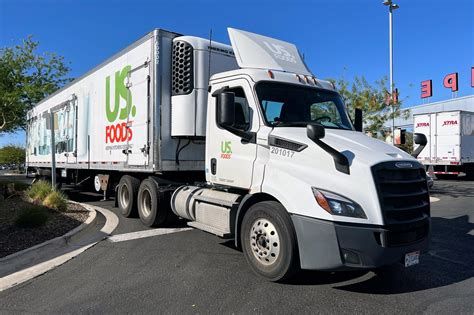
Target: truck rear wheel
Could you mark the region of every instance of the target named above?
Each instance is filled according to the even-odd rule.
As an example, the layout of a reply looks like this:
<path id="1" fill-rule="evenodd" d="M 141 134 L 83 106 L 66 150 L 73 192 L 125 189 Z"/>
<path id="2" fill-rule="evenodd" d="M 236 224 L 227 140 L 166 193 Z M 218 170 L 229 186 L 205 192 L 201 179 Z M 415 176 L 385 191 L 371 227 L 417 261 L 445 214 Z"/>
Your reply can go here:
<path id="1" fill-rule="evenodd" d="M 263 277 L 272 281 L 280 281 L 290 277 L 298 270 L 297 246 L 296 239 L 290 217 L 283 206 L 279 203 L 275 201 L 264 201 L 251 206 L 243 219 L 241 230 L 241 242 L 244 254 L 247 260 L 254 272 Z"/>
<path id="2" fill-rule="evenodd" d="M 164 191 L 160 191 L 157 183 L 153 180 L 148 178 L 141 183 L 138 193 L 138 213 L 141 221 L 145 226 L 156 227 L 163 225 L 166 221 L 171 210 L 170 201 L 170 194 Z"/>
<path id="3" fill-rule="evenodd" d="M 121 177 L 119 184 L 117 197 L 118 199 L 118 203 L 121 214 L 125 217 L 131 217 L 136 216 L 137 209 L 136 205 L 137 205 L 136 199 L 137 199 L 138 190 L 140 185 L 140 181 L 136 178 L 128 175 L 125 175 Z"/>

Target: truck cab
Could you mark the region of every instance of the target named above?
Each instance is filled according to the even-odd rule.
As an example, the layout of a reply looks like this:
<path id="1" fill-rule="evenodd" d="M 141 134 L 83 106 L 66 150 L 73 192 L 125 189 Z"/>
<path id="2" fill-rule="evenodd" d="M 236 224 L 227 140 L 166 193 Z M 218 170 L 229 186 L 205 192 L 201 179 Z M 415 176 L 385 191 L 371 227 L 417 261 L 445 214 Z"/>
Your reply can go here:
<path id="1" fill-rule="evenodd" d="M 430 207 L 424 167 L 404 151 L 356 131 L 350 119 L 342 98 L 331 83 L 317 78 L 309 72 L 293 46 L 237 30 L 229 30 L 240 69 L 213 75 L 210 81 L 207 110 L 206 147 L 205 170 L 207 183 L 214 189 L 237 193 L 245 197 L 240 200 L 232 233 L 256 272 L 270 279 L 281 279 L 291 272 L 294 264 L 304 269 L 331 270 L 354 268 L 371 268 L 401 262 L 407 265 L 416 260 L 420 252 L 426 251 L 428 243 Z M 291 69 L 275 66 L 277 61 L 268 52 L 268 47 L 278 47 L 285 52 L 294 51 L 289 57 Z M 243 44 L 255 49 L 253 56 L 259 56 L 258 62 L 238 47 L 243 36 L 247 42 Z M 293 260 L 279 258 L 289 253 Z M 265 53 L 269 56 L 269 60 L 260 57 Z"/>

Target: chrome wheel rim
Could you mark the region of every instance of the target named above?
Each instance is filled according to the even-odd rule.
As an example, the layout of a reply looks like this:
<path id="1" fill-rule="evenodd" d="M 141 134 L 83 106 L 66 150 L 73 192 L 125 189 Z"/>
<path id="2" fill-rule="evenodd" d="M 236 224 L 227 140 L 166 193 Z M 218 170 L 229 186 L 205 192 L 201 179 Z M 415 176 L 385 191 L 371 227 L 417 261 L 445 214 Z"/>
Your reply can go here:
<path id="1" fill-rule="evenodd" d="M 149 190 L 146 189 L 142 192 L 141 197 L 141 203 L 140 201 L 141 207 L 141 211 L 144 216 L 147 217 L 151 214 L 151 195 L 149 191 Z"/>
<path id="2" fill-rule="evenodd" d="M 254 221 L 250 230 L 250 244 L 252 252 L 255 258 L 260 262 L 265 265 L 271 265 L 278 259 L 280 250 L 280 241 L 278 233 L 274 225 L 268 220 L 263 218 L 259 218 Z"/>
<path id="3" fill-rule="evenodd" d="M 122 206 L 123 209 L 126 209 L 128 206 L 130 202 L 130 193 L 126 185 L 122 185 L 120 191 L 120 202 Z"/>

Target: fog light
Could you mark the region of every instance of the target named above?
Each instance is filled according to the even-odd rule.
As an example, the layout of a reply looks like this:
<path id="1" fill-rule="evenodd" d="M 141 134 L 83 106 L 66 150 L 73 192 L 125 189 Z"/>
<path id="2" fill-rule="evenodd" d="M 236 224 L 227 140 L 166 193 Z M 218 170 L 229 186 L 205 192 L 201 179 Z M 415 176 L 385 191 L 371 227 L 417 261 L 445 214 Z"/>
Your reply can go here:
<path id="1" fill-rule="evenodd" d="M 349 250 L 343 249 L 342 250 L 343 257 L 345 262 L 352 264 L 360 264 L 360 260 L 359 255 L 355 252 Z"/>

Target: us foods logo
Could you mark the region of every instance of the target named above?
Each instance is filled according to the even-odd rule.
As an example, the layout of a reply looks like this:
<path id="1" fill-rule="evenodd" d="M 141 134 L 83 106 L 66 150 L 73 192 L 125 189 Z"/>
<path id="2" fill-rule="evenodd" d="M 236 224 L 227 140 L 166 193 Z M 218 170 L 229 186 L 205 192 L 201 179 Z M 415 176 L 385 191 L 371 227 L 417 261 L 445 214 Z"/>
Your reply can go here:
<path id="1" fill-rule="evenodd" d="M 113 123 L 113 124 L 105 126 L 106 143 L 110 143 L 130 141 L 133 136 L 132 130 L 129 128 L 134 121 L 129 119 L 135 117 L 136 113 L 136 106 L 133 106 L 132 95 L 125 82 L 131 69 L 131 65 L 127 65 L 120 71 L 115 71 L 114 82 L 114 102 L 111 107 L 111 91 L 110 86 L 111 77 L 107 76 L 105 81 L 106 87 L 105 103 L 106 115 L 108 122 Z M 127 120 L 128 117 L 128 123 L 123 121 L 121 122 L 115 123 L 118 120 Z"/>
<path id="2" fill-rule="evenodd" d="M 265 46 L 272 52 L 275 58 L 285 61 L 293 63 L 296 63 L 296 59 L 284 46 L 273 43 L 269 43 L 265 41 L 264 42 Z"/>
<path id="3" fill-rule="evenodd" d="M 221 158 L 224 159 L 230 159 L 232 154 L 231 143 L 231 141 L 222 141 L 221 144 Z"/>

